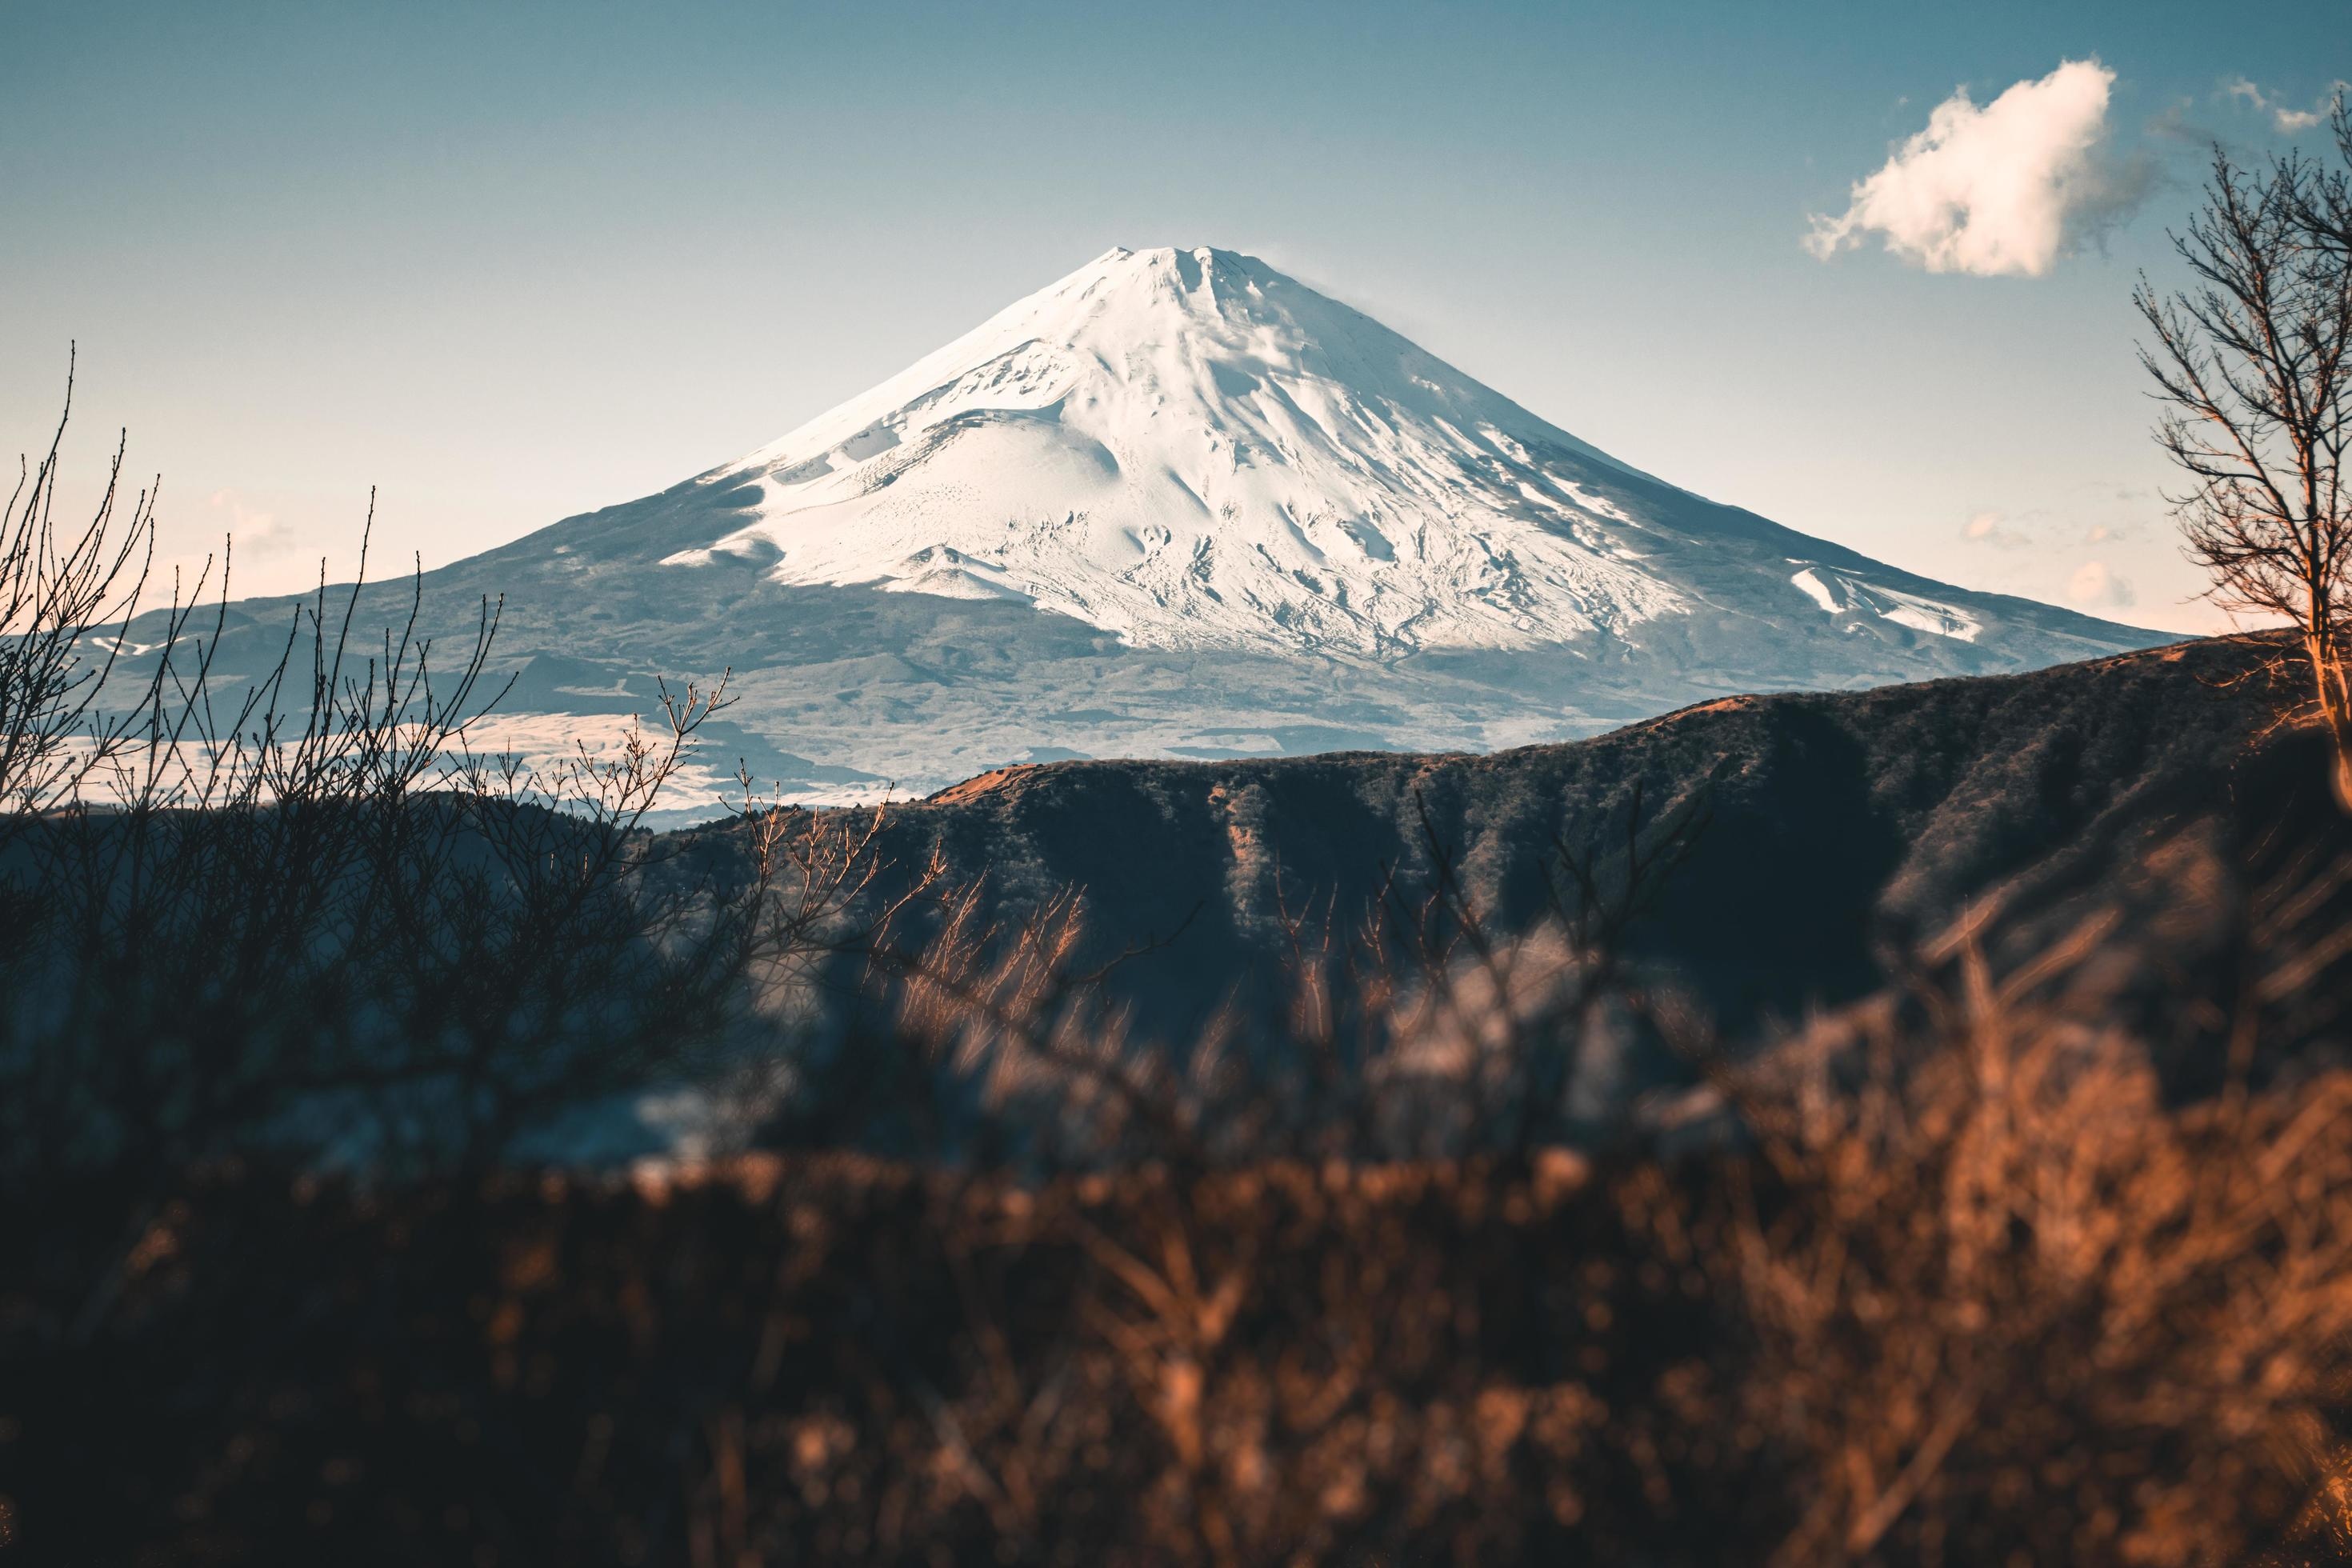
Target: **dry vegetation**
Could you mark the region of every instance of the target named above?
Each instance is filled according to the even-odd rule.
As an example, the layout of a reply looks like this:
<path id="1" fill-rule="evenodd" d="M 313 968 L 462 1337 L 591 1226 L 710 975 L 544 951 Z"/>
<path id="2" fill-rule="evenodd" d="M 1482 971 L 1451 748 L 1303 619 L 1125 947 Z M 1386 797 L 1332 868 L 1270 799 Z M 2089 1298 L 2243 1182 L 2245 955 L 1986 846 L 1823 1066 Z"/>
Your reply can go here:
<path id="1" fill-rule="evenodd" d="M 60 1191 L 5 1280 L 13 1362 L 9 1487 L 26 1531 L 145 1561 L 804 1562 L 2036 1562 L 2179 1563 L 2336 1561 L 2347 1552 L 2345 1336 L 2352 1303 L 2352 1073 L 2320 1066 L 2171 1105 L 2138 1048 L 2036 997 L 2046 973 L 1994 977 L 1964 944 L 1944 985 L 1824 1029 L 1773 1063 L 1721 1078 L 1741 1140 L 1663 1162 L 1637 1152 L 1114 1169 L 1040 1179 L 839 1155 L 772 1156 L 614 1179 L 509 1176 L 388 1190 L 223 1170 L 190 1183 L 139 1235 L 101 1310 L 55 1289 L 110 1255 L 83 1188 Z"/>

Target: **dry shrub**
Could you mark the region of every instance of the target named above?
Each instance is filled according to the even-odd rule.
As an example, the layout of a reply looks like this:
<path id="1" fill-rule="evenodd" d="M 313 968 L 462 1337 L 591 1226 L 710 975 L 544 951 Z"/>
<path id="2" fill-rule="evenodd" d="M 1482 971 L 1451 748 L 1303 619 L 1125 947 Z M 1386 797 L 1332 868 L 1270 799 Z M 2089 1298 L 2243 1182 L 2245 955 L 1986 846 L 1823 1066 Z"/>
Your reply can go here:
<path id="1" fill-rule="evenodd" d="M 1980 969 L 1939 1022 L 1962 1033 L 1933 1053 L 1888 1011 L 1797 1072 L 1741 1089 L 1760 1135 L 1754 1156 L 1314 1164 L 1087 1173 L 1036 1182 L 835 1156 L 798 1156 L 611 1183 L 500 1178 L 481 1191 L 287 1189 L 253 1176 L 207 1184 L 159 1221 L 89 1339 L 41 1331 L 40 1245 L 0 1266 L 0 1492 L 15 1499 L 28 1540 L 93 1561 L 1192 1563 L 2240 1563 L 2340 1557 L 2344 1342 L 2352 1253 L 2352 1075 L 2334 1072 L 2172 1106 L 2124 1043 L 2011 1003 Z M 43 1226 L 97 1247 L 60 1190 Z"/>
<path id="2" fill-rule="evenodd" d="M 1741 1333 L 1716 1418 L 1759 1435 L 1804 1508 L 1773 1562 L 2242 1563 L 2290 1546 L 2297 1562 L 2352 1550 L 2343 1489 L 2352 1250 L 2352 1072 L 2328 1068 L 2248 1085 L 2244 1056 L 2224 1093 L 2174 1105 L 2139 1044 L 2036 998 L 2048 981 L 2081 960 L 2093 931 L 1997 982 L 1972 940 L 1959 946 L 1957 985 L 1927 993 L 1925 1022 L 1883 1005 L 1728 1083 L 1759 1156 L 1680 1197 L 1654 1180 L 1645 1201 L 1662 1246 L 1704 1268 Z"/>

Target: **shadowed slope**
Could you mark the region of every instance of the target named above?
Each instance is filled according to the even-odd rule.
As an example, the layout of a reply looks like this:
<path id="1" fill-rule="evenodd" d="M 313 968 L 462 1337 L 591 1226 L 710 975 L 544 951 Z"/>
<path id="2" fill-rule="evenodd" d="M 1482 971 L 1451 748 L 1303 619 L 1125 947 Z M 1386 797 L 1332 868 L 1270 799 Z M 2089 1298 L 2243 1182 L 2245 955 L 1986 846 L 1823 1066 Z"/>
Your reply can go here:
<path id="1" fill-rule="evenodd" d="M 2243 647 L 2203 642 L 2021 676 L 1900 686 L 1853 694 L 1748 697 L 1717 700 L 1581 742 L 1473 756 L 1336 755 L 1248 762 L 1067 763 L 1002 771 L 903 809 L 890 833 L 897 855 L 911 863 L 936 842 L 959 877 L 984 876 L 1000 910 L 1017 914 L 1066 884 L 1084 888 L 1097 940 L 1107 952 L 1184 926 L 1181 938 L 1118 972 L 1149 1033 L 1182 1039 L 1229 994 L 1265 1006 L 1279 994 L 1280 910 L 1335 911 L 1343 929 L 1370 905 L 1386 866 L 1425 879 L 1433 840 L 1507 931 L 1537 915 L 1554 845 L 1607 843 L 1638 790 L 1654 814 L 1704 795 L 1710 819 L 1696 851 L 1633 938 L 1639 958 L 1696 990 L 1735 1032 L 1862 994 L 1885 982 L 1885 952 L 1941 929 L 1969 907 L 2000 900 L 2027 943 L 2092 900 L 2136 901 L 2136 932 L 2174 955 L 2228 937 L 2198 922 L 2264 831 L 2293 816 L 2320 843 L 2343 835 L 2318 800 L 2300 735 L 2252 743 L 2257 704 L 2211 685 L 2247 662 Z"/>

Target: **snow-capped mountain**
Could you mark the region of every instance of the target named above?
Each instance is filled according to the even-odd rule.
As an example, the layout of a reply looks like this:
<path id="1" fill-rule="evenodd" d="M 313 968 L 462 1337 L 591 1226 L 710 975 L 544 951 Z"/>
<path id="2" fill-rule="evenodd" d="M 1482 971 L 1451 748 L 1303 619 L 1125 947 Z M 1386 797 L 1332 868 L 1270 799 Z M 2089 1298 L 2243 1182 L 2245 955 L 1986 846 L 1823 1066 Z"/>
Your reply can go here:
<path id="1" fill-rule="evenodd" d="M 1134 647 L 1242 647 L 1395 655 L 1434 647 L 1517 648 L 1614 633 L 1692 607 L 1672 582 L 1644 567 L 1640 527 L 1550 458 L 1601 456 L 1363 316 L 1242 255 L 1207 250 L 1111 251 L 879 386 L 711 478 L 759 485 L 756 521 L 665 564 L 704 564 L 725 553 L 761 561 L 778 583 L 857 584 L 960 597 L 1012 597 L 1105 629 Z"/>
<path id="2" fill-rule="evenodd" d="M 1939 584 L 1681 489 L 1606 456 L 1354 310 L 1250 258 L 1226 250 L 1110 250 L 890 379 L 758 451 L 645 500 L 570 520 L 428 576 L 432 612 L 457 628 L 483 594 L 505 596 L 502 653 L 522 671 L 509 705 L 533 737 L 612 722 L 650 699 L 655 676 L 707 678 L 731 667 L 740 699 L 720 745 L 811 796 L 935 787 L 1005 763 L 1083 755 L 1230 755 L 1341 748 L 1475 749 L 1572 737 L 1730 692 L 2024 669 L 2168 640 L 2035 603 Z"/>

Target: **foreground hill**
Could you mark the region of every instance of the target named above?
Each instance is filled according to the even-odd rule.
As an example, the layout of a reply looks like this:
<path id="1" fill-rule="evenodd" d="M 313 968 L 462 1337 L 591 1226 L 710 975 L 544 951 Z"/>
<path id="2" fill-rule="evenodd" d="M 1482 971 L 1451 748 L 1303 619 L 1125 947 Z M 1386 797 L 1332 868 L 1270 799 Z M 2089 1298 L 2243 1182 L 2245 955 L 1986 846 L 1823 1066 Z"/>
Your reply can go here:
<path id="1" fill-rule="evenodd" d="M 2301 735 L 2268 732 L 2269 696 L 2221 685 L 2252 662 L 2247 647 L 2204 641 L 2017 676 L 1937 681 L 1852 693 L 1747 697 L 1714 701 L 1588 741 L 1476 756 L 1349 754 L 1265 761 L 1068 763 L 997 771 L 899 810 L 887 836 L 894 858 L 910 866 L 936 847 L 957 879 L 984 878 L 994 909 L 1012 919 L 1068 886 L 1083 889 L 1093 939 L 1104 955 L 1157 937 L 1170 940 L 1113 973 L 1147 1033 L 1181 1039 L 1227 999 L 1263 1008 L 1283 994 L 1283 911 L 1332 914 L 1342 930 L 1370 909 L 1390 868 L 1407 890 L 1429 885 L 1433 851 L 1455 860 L 1466 889 L 1507 932 L 1537 918 L 1559 846 L 1598 847 L 1606 862 L 1638 791 L 1650 819 L 1703 810 L 1706 826 L 1630 941 L 1646 968 L 1695 993 L 1735 1036 L 1865 994 L 1893 979 L 1905 955 L 1969 911 L 1995 915 L 2000 939 L 2022 952 L 2095 908 L 2115 912 L 2114 959 L 2099 974 L 2112 992 L 2147 991 L 2155 966 L 2207 965 L 2237 937 L 2231 911 L 2283 850 L 2351 849 Z"/>

